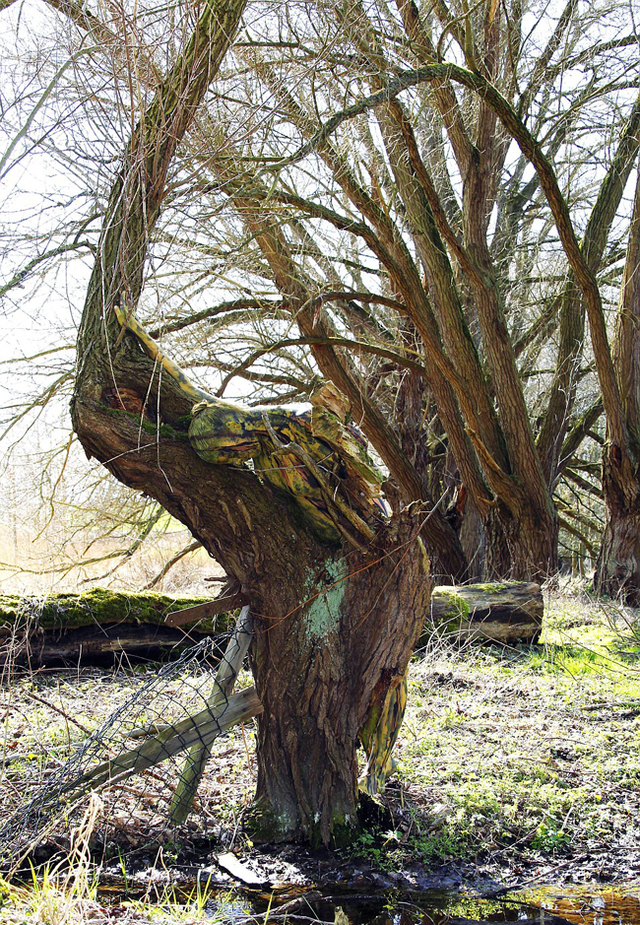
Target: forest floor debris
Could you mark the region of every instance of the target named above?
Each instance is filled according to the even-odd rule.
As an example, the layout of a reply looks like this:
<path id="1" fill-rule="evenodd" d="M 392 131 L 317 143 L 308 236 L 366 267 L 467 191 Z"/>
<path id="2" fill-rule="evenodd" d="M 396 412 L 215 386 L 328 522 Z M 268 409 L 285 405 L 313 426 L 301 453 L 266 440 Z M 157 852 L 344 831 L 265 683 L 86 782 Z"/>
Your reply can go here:
<path id="1" fill-rule="evenodd" d="M 217 742 L 193 815 L 181 829 L 168 829 L 162 811 L 169 801 L 175 776 L 156 768 L 142 793 L 132 781 L 129 805 L 126 787 L 115 806 L 104 800 L 97 809 L 91 839 L 92 857 L 101 856 L 103 867 L 130 879 L 154 869 L 166 871 L 169 883 L 192 877 L 196 868 L 207 869 L 216 888 L 232 888 L 234 880 L 214 864 L 217 855 L 233 851 L 273 885 L 350 884 L 369 890 L 423 891 L 437 887 L 494 895 L 505 887 L 531 887 L 543 883 L 629 882 L 640 878 L 640 637 L 638 614 L 573 593 L 547 592 L 544 630 L 540 644 L 509 649 L 488 646 L 438 650 L 416 658 L 411 666 L 407 715 L 397 749 L 398 773 L 356 844 L 348 852 L 316 854 L 289 847 L 266 852 L 251 845 L 242 834 L 242 816 L 255 787 L 252 727 L 238 728 Z M 1 693 L 2 730 L 0 794 L 5 814 L 18 807 L 114 709 L 154 667 L 130 669 L 84 669 L 16 675 Z M 52 846 L 44 844 L 33 857 L 42 861 Z"/>

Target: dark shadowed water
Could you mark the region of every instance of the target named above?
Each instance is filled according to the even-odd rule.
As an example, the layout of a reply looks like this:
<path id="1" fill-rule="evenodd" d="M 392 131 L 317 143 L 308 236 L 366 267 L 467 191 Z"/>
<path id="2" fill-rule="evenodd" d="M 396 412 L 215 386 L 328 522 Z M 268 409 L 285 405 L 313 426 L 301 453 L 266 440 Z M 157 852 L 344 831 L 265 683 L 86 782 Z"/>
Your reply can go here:
<path id="1" fill-rule="evenodd" d="M 213 891 L 204 905 L 204 914 L 214 920 L 232 925 L 325 925 L 476 925 L 483 923 L 516 923 L 526 925 L 640 925 L 640 882 L 598 888 L 564 886 L 539 888 L 498 899 L 484 899 L 453 892 L 433 890 L 417 893 L 404 894 L 400 891 L 374 892 L 353 892 L 343 889 L 335 893 L 323 893 L 313 888 L 270 891 L 259 890 Z M 100 893 L 114 907 L 138 891 L 114 883 Z M 174 894 L 174 903 L 181 892 L 185 897 L 192 896 L 194 885 L 183 883 Z"/>

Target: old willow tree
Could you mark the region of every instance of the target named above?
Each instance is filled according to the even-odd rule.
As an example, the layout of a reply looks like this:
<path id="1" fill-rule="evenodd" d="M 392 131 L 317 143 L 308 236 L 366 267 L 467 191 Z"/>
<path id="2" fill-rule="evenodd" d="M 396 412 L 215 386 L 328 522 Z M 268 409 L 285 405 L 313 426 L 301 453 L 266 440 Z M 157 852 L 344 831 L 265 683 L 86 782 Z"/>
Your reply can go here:
<path id="1" fill-rule="evenodd" d="M 628 225 L 624 192 L 638 152 L 637 38 L 623 2 L 596 7 L 572 0 L 554 13 L 542 1 L 421 4 L 292 0 L 288 3 L 250 3 L 228 65 L 206 92 L 189 132 L 175 152 L 161 214 L 151 192 L 141 235 L 150 237 L 139 316 L 190 363 L 218 371 L 221 396 L 240 382 L 250 402 L 306 399 L 321 377 L 334 381 L 389 474 L 386 495 L 396 509 L 416 500 L 431 512 L 420 533 L 439 575 L 532 578 L 555 568 L 559 517 L 556 506 L 559 484 L 580 486 L 585 465 L 593 468 L 594 422 L 606 412 L 609 441 L 605 487 L 611 519 L 599 572 L 610 590 L 633 584 L 635 554 L 622 535 L 632 536 L 637 478 L 633 433 L 609 347 Z M 133 125 L 141 106 L 122 102 L 154 89 L 181 41 L 164 40 L 162 19 L 143 4 L 101 17 L 70 0 L 48 2 L 79 31 L 71 59 L 83 61 L 76 74 L 75 109 L 104 119 L 103 152 L 91 140 L 96 127 L 88 116 L 86 145 L 72 168 L 91 163 L 104 175 L 114 159 L 112 108 Z M 84 241 L 83 219 L 56 235 L 49 260 Z M 119 350 L 133 349 L 132 338 L 116 331 L 106 302 L 105 329 Z M 126 300 L 118 282 L 114 297 L 133 310 L 140 286 L 138 279 Z M 565 529 L 579 524 L 567 506 L 561 511 Z M 198 6 L 176 3 L 183 17 L 193 16 Z M 108 61 L 107 78 L 96 64 Z"/>
<path id="2" fill-rule="evenodd" d="M 189 529 L 224 567 L 250 605 L 257 625 L 251 662 L 264 711 L 259 723 L 257 795 L 254 810 L 255 829 L 270 838 L 306 838 L 321 844 L 350 835 L 357 825 L 357 738 L 367 719 L 382 708 L 385 697 L 401 680 L 429 602 L 428 562 L 418 535 L 428 517 L 424 510 L 399 509 L 389 521 L 355 498 L 359 513 L 338 494 L 349 479 L 342 470 L 324 493 L 319 486 L 332 476 L 328 444 L 309 460 L 302 431 L 271 415 L 271 425 L 256 411 L 251 418 L 233 406 L 220 403 L 216 423 L 204 437 L 208 452 L 216 446 L 218 465 L 207 465 L 193 450 L 187 434 L 193 397 L 191 390 L 141 352 L 139 340 L 121 327 L 118 318 L 130 317 L 140 297 L 149 241 L 167 192 L 167 177 L 175 151 L 193 122 L 242 15 L 243 2 L 208 0 L 168 75 L 160 83 L 151 104 L 140 115 L 109 199 L 79 333 L 72 422 L 85 450 L 129 486 L 154 497 Z M 261 466 L 284 472 L 288 460 L 293 493 L 260 474 Z M 242 466 L 243 450 L 258 433 L 272 446 L 252 453 L 254 468 Z M 315 486 L 304 508 L 295 498 L 300 484 Z M 342 441 L 358 438 L 344 427 Z M 345 404 L 334 392 L 333 400 L 341 409 Z"/>
<path id="3" fill-rule="evenodd" d="M 554 491 L 604 406 L 620 512 L 633 508 L 637 478 L 631 429 L 609 347 L 601 295 L 617 285 L 616 217 L 637 152 L 639 119 L 633 31 L 620 32 L 625 8 L 590 12 L 574 0 L 554 19 L 545 18 L 546 4 L 487 3 L 340 2 L 247 4 L 242 28 L 220 71 L 220 62 L 238 27 L 241 3 L 175 3 L 177 32 L 166 38 L 154 3 L 99 16 L 70 0 L 49 0 L 77 32 L 73 54 L 57 69 L 10 148 L 28 136 L 59 82 L 78 63 L 69 111 L 98 113 L 104 121 L 102 151 L 89 118 L 65 159 L 92 184 L 112 169 L 114 127 L 125 127 L 130 140 L 106 203 L 91 204 L 52 254 L 80 240 L 96 212 L 104 216 L 81 325 L 73 411 L 74 425 L 84 447 L 124 483 L 156 499 L 198 538 L 239 586 L 258 620 L 253 670 L 264 709 L 259 732 L 257 805 L 267 828 L 323 841 L 353 822 L 356 802 L 355 742 L 365 719 L 402 675 L 429 595 L 423 545 L 439 574 L 532 577 L 554 568 L 557 536 Z M 340 415 L 363 430 L 387 472 L 385 492 L 393 513 L 384 521 L 357 496 L 344 506 L 344 478 L 307 497 L 323 524 L 331 511 L 335 529 L 319 530 L 317 518 L 272 476 L 301 451 L 304 438 L 266 425 L 258 411 L 238 422 L 232 408 L 219 433 L 219 464 L 204 463 L 188 439 L 193 394 L 139 348 L 142 341 L 119 323 L 115 309 L 135 315 L 192 363 L 221 372 L 220 397 L 237 376 L 273 404 L 309 396 L 322 381 L 332 380 Z M 620 326 L 620 351 L 630 343 Z M 584 338 L 588 316 L 592 349 Z"/>

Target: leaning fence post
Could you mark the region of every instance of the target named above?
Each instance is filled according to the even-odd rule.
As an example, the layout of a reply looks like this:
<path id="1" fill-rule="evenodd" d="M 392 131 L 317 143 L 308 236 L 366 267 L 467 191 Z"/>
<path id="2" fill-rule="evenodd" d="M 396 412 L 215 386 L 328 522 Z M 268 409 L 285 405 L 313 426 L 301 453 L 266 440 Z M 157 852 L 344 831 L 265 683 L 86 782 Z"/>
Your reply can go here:
<path id="1" fill-rule="evenodd" d="M 227 700 L 232 690 L 252 638 L 252 619 L 249 612 L 249 606 L 244 606 L 241 611 L 232 636 L 219 665 L 207 703 L 208 708 L 213 709 Z M 189 751 L 169 809 L 170 821 L 174 824 L 179 824 L 185 821 L 189 813 L 196 793 L 203 775 L 205 765 L 210 756 L 213 742 L 199 741 Z"/>

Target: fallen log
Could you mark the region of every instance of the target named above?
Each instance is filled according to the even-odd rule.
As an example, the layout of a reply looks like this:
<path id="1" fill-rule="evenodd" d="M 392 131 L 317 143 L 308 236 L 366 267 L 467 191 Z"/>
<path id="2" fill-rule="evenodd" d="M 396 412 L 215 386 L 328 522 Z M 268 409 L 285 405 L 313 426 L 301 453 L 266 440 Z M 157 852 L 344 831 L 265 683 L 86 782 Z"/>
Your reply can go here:
<path id="1" fill-rule="evenodd" d="M 96 588 L 81 594 L 63 593 L 38 597 L 21 597 L 13 595 L 0 595 L 0 666 L 21 665 L 37 666 L 112 663 L 125 654 L 128 659 L 165 659 L 194 644 L 205 636 L 225 633 L 234 624 L 232 607 L 219 614 L 210 598 L 178 597 L 149 592 L 128 593 Z M 166 625 L 167 615 L 196 605 L 208 605 L 196 627 L 185 630 Z"/>
<path id="2" fill-rule="evenodd" d="M 541 631 L 544 607 L 541 586 L 533 582 L 493 582 L 458 586 L 435 586 L 431 599 L 430 612 L 418 645 L 427 645 L 433 633 L 463 642 L 467 641 L 492 642 L 506 645 L 537 642 Z"/>
<path id="3" fill-rule="evenodd" d="M 208 598 L 177 598 L 159 594 L 115 592 L 99 588 L 80 594 L 59 594 L 40 599 L 0 595 L 0 666 L 18 665 L 43 666 L 112 663 L 119 658 L 153 660 L 170 657 L 208 635 L 225 633 L 233 626 L 235 597 L 229 597 L 230 610 L 219 614 L 220 603 Z M 540 586 L 534 583 L 506 582 L 459 586 L 443 586 L 434 588 L 429 612 L 417 647 L 422 648 L 443 637 L 458 642 L 472 641 L 510 644 L 535 642 L 540 634 L 543 612 L 543 600 Z"/>

